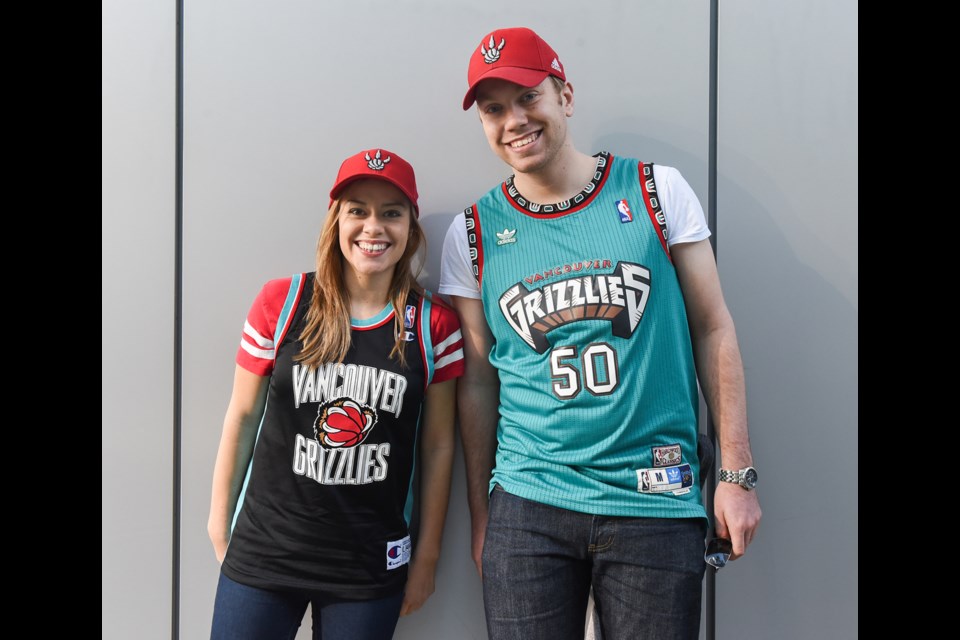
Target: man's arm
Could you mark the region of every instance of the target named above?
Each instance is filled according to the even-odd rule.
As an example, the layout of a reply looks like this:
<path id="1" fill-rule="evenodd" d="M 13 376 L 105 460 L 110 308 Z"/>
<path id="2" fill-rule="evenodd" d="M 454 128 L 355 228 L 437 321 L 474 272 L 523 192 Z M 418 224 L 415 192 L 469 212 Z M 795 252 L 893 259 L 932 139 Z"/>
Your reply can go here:
<path id="1" fill-rule="evenodd" d="M 708 240 L 678 244 L 670 248 L 685 301 L 699 382 L 716 425 L 724 468 L 739 469 L 753 464 L 748 432 L 744 375 L 742 362 L 733 321 L 724 301 L 713 253 Z M 755 534 L 762 516 L 756 492 L 746 490 L 736 484 L 720 482 L 714 497 L 716 535 L 731 539 L 733 546 L 733 559 L 743 555 Z"/>
<path id="2" fill-rule="evenodd" d="M 496 371 L 490 363 L 488 357 L 493 342 L 493 338 L 484 315 L 481 300 L 451 295 L 451 302 L 459 314 L 464 343 L 465 372 L 457 386 L 458 414 L 466 468 L 468 500 L 472 525 L 472 557 L 482 577 L 481 557 L 488 515 L 489 484 L 495 460 L 499 397 L 499 381 Z"/>

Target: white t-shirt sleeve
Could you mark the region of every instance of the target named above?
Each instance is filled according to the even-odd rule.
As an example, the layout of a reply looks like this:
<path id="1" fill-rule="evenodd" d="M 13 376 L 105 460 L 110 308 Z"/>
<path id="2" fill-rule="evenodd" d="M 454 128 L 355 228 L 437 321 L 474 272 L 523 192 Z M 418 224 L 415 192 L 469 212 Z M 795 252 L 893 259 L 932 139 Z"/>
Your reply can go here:
<path id="1" fill-rule="evenodd" d="M 446 234 L 442 252 L 440 281 L 438 289 L 441 294 L 476 299 L 481 298 L 469 253 L 469 244 L 467 238 L 464 213 L 461 213 L 455 217 Z"/>
<path id="2" fill-rule="evenodd" d="M 711 234 L 707 225 L 703 210 L 695 193 L 676 168 L 654 164 L 654 178 L 656 183 L 662 209 L 666 220 L 668 245 L 696 242 L 708 238 Z"/>

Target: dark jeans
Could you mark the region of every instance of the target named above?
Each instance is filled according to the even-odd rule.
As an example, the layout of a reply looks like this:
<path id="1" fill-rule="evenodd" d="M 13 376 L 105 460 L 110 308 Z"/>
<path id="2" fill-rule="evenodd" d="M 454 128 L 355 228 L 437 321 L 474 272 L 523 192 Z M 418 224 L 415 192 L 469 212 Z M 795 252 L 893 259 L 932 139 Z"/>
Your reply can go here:
<path id="1" fill-rule="evenodd" d="M 221 573 L 216 596 L 211 635 L 211 640 L 294 640 L 308 604 L 312 604 L 313 640 L 389 640 L 395 630 L 404 594 L 371 601 L 325 601 L 299 593 L 266 590 L 239 584 Z"/>
<path id="2" fill-rule="evenodd" d="M 668 519 L 597 516 L 560 509 L 514 496 L 497 486 L 491 494 L 489 516 L 483 552 L 483 586 L 488 635 L 493 640 L 583 640 L 585 612 L 591 586 L 604 640 L 629 639 L 697 639 L 699 632 L 702 581 L 705 565 L 703 558 L 706 522 L 699 519 Z"/>

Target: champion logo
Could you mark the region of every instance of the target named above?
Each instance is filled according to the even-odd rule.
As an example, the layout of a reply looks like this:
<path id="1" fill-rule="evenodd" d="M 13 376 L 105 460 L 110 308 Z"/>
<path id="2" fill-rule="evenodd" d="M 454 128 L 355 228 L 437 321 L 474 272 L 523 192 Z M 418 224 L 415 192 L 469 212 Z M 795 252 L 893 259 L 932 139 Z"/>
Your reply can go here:
<path id="1" fill-rule="evenodd" d="M 616 202 L 616 206 L 620 219 L 621 223 L 633 222 L 633 215 L 629 205 L 626 199 L 622 199 Z"/>
<path id="2" fill-rule="evenodd" d="M 516 230 L 510 230 L 506 228 L 501 232 L 496 232 L 497 240 L 497 245 L 500 246 L 508 244 L 517 242 L 516 235 Z"/>
<path id="3" fill-rule="evenodd" d="M 386 569 L 391 570 L 396 569 L 410 562 L 412 548 L 410 536 L 409 535 L 400 540 L 387 542 L 386 551 Z"/>
<path id="4" fill-rule="evenodd" d="M 367 161 L 367 165 L 371 170 L 380 171 L 384 170 L 386 164 L 387 164 L 391 161 L 391 157 L 387 157 L 386 159 L 382 159 L 381 150 L 378 149 L 373 159 L 367 152 L 364 157 Z"/>
<path id="5" fill-rule="evenodd" d="M 561 73 L 563 73 L 563 71 L 559 62 L 557 58 L 554 58 L 551 63 L 551 68 Z"/>
<path id="6" fill-rule="evenodd" d="M 500 58 L 500 52 L 503 48 L 505 44 L 505 40 L 502 37 L 498 46 L 497 46 L 494 39 L 494 37 L 491 33 L 488 44 L 489 48 L 485 48 L 482 42 L 480 46 L 480 51 L 486 64 L 495 64 Z"/>

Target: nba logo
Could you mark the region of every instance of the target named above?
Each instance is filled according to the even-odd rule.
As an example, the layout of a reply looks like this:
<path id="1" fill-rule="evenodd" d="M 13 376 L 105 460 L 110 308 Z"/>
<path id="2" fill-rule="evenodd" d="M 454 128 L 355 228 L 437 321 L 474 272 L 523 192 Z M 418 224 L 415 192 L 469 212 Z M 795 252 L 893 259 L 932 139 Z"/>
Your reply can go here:
<path id="1" fill-rule="evenodd" d="M 621 223 L 625 223 L 632 222 L 633 216 L 632 212 L 626 199 L 621 200 L 617 201 L 616 206 L 619 213 Z"/>
<path id="2" fill-rule="evenodd" d="M 405 309 L 405 315 L 404 324 L 405 328 L 409 329 L 413 327 L 414 325 L 416 311 L 416 307 L 413 305 L 407 305 Z"/>

